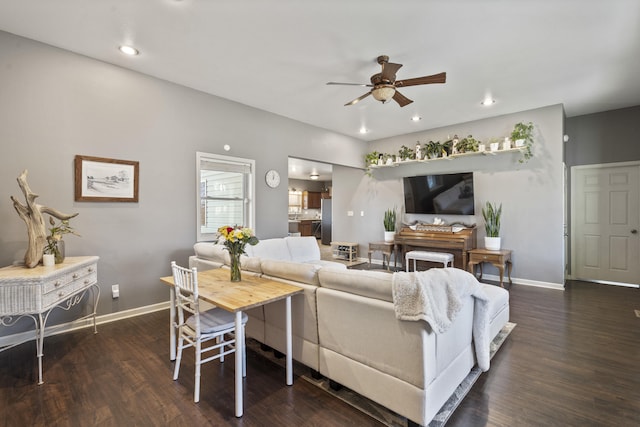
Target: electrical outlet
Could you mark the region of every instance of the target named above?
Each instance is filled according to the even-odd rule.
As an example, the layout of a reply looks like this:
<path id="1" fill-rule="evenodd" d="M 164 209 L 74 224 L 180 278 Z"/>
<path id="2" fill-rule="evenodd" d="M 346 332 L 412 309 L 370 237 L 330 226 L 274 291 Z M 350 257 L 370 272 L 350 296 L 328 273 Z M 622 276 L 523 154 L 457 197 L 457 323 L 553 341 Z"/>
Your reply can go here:
<path id="1" fill-rule="evenodd" d="M 360 216 L 363 217 L 364 217 L 364 211 L 360 211 Z"/>
<path id="2" fill-rule="evenodd" d="M 354 212 L 352 211 L 347 211 L 347 216 L 351 217 L 354 216 Z"/>
<path id="3" fill-rule="evenodd" d="M 119 284 L 116 284 L 112 285 L 112 298 L 114 299 L 119 298 Z"/>

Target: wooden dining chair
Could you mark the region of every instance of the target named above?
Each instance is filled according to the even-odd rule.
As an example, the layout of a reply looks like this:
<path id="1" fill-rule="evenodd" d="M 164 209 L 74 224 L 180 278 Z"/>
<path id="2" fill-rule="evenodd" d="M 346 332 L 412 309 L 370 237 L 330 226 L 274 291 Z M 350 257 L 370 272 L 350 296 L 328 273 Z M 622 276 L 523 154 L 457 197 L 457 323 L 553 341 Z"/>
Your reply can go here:
<path id="1" fill-rule="evenodd" d="M 197 268 L 188 269 L 179 266 L 172 260 L 171 265 L 175 286 L 175 298 L 174 302 L 177 312 L 177 319 L 172 320 L 175 327 L 178 331 L 178 344 L 173 379 L 178 380 L 183 348 L 194 347 L 195 351 L 195 363 L 194 402 L 199 403 L 200 393 L 201 364 L 217 359 L 223 362 L 226 355 L 234 353 L 236 349 L 235 318 L 234 314 L 217 307 L 201 312 L 199 302 L 197 274 Z M 242 357 L 243 376 L 246 376 L 246 363 L 245 354 L 235 357 Z M 244 337 L 244 328 L 248 318 L 243 312 L 242 319 L 242 337 Z"/>

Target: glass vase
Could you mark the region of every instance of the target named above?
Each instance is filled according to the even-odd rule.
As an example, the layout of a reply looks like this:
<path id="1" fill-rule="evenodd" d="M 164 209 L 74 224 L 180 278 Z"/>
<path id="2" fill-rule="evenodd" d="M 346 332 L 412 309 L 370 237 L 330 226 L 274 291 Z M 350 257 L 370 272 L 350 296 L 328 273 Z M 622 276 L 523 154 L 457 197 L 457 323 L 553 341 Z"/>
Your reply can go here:
<path id="1" fill-rule="evenodd" d="M 230 253 L 230 257 L 231 261 L 230 266 L 230 277 L 232 282 L 237 282 L 241 281 L 241 272 L 240 253 Z"/>
<path id="2" fill-rule="evenodd" d="M 58 240 L 54 248 L 54 252 L 55 264 L 60 264 L 64 261 L 65 257 L 65 244 L 63 240 Z"/>

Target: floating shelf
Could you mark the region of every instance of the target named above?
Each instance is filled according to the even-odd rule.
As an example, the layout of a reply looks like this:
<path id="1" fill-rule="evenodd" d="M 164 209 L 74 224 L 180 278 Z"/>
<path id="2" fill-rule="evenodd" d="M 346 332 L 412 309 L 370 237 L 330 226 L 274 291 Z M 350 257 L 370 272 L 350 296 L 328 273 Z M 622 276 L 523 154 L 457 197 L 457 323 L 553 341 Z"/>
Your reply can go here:
<path id="1" fill-rule="evenodd" d="M 523 147 L 513 148 L 504 150 L 488 151 L 490 150 L 479 152 L 469 152 L 449 155 L 449 156 L 430 159 L 414 160 L 407 160 L 398 162 L 394 162 L 390 164 L 378 165 L 370 165 L 371 169 L 381 168 L 396 167 L 409 164 L 422 163 L 427 163 L 437 161 L 451 161 L 457 158 L 482 155 L 489 155 L 493 156 L 502 154 L 520 152 L 525 148 Z"/>

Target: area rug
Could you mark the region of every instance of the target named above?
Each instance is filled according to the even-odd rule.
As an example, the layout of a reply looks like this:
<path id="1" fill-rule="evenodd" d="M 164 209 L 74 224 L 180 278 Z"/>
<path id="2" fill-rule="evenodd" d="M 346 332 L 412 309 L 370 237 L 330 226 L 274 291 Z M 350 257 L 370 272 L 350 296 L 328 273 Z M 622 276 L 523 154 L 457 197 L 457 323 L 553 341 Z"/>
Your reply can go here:
<path id="1" fill-rule="evenodd" d="M 346 403 L 363 412 L 387 426 L 392 427 L 407 427 L 407 419 L 345 387 L 337 391 L 330 388 L 328 378 L 315 379 L 308 373 L 309 369 L 294 361 L 294 371 L 306 371 L 300 377 Z M 482 372 L 476 365 L 442 407 L 430 423 L 428 427 L 443 427 L 452 414 L 480 376 Z M 492 358 L 517 324 L 508 322 L 494 339 L 490 346 L 490 357 Z M 258 342 L 252 339 L 247 339 L 247 349 L 257 353 L 279 365 L 284 366 L 284 358 L 275 358 L 272 352 L 263 350 Z"/>

